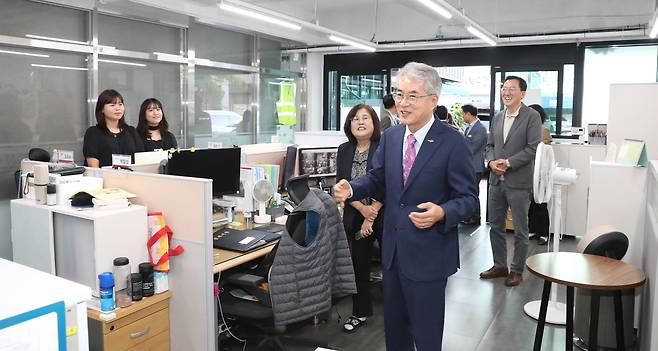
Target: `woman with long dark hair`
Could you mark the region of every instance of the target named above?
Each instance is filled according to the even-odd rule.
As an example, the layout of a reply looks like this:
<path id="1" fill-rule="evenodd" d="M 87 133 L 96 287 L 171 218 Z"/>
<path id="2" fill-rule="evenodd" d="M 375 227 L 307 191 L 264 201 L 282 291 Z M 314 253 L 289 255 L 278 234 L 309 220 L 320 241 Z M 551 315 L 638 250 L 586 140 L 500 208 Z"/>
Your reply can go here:
<path id="1" fill-rule="evenodd" d="M 529 219 L 528 224 L 529 228 L 529 232 L 534 233 L 538 240 L 538 245 L 546 245 L 548 240 L 550 229 L 549 230 L 550 223 L 547 203 L 539 204 L 532 200 L 529 209 Z M 545 144 L 552 144 L 552 138 L 548 129 L 545 125 L 547 118 L 547 114 L 543 108 L 543 107 L 537 104 L 527 106 L 538 112 L 541 118 L 542 126 L 542 142 Z"/>
<path id="2" fill-rule="evenodd" d="M 85 165 L 91 167 L 100 167 L 113 165 L 113 155 L 122 155 L 134 158 L 134 153 L 144 151 L 144 146 L 134 127 L 128 125 L 125 121 L 125 111 L 124 100 L 121 94 L 115 90 L 110 89 L 102 91 L 98 98 L 95 109 L 96 125 L 88 128 L 84 136 L 83 149 L 83 154 L 85 158 Z"/>
<path id="3" fill-rule="evenodd" d="M 352 316 L 348 318 L 343 327 L 345 332 L 353 333 L 366 322 L 366 318 L 373 313 L 370 285 L 371 254 L 374 240 L 380 241 L 383 225 L 381 210 L 383 203 L 374 199 L 366 199 L 359 201 L 353 201 L 345 205 L 343 216 L 343 223 L 351 249 L 357 290 L 357 294 L 353 295 L 353 301 Z M 343 129 L 349 141 L 338 146 L 336 180 L 345 179 L 349 181 L 364 175 L 372 168 L 371 161 L 373 155 L 377 149 L 381 135 L 379 118 L 373 108 L 364 104 L 360 104 L 353 107 L 348 114 Z"/>
<path id="4" fill-rule="evenodd" d="M 145 151 L 164 150 L 168 150 L 173 148 L 177 148 L 177 143 L 176 139 L 172 133 L 167 130 L 169 126 L 165 116 L 162 103 L 158 100 L 154 98 L 150 98 L 143 101 L 140 107 L 137 131 L 143 142 Z"/>

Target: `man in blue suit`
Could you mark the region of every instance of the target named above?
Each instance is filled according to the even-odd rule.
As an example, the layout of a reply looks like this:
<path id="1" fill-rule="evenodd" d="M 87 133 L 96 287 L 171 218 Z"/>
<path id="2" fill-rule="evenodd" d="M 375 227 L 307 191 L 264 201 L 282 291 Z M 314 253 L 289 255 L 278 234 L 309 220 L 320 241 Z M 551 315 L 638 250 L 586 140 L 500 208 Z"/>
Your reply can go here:
<path id="1" fill-rule="evenodd" d="M 457 224 L 472 214 L 477 200 L 471 154 L 464 138 L 457 130 L 433 118 L 433 109 L 437 105 L 441 88 L 441 79 L 435 69 L 427 65 L 411 62 L 400 69 L 397 90 L 394 96 L 401 124 L 387 129 L 372 160 L 372 168 L 368 174 L 350 182 L 342 180 L 334 186 L 334 197 L 341 203 L 348 199 L 357 200 L 367 197 L 384 198 L 385 207 L 382 249 L 385 330 L 387 350 L 394 351 L 423 351 L 441 350 L 445 304 L 445 290 L 447 278 L 456 272 L 459 266 L 459 254 Z"/>

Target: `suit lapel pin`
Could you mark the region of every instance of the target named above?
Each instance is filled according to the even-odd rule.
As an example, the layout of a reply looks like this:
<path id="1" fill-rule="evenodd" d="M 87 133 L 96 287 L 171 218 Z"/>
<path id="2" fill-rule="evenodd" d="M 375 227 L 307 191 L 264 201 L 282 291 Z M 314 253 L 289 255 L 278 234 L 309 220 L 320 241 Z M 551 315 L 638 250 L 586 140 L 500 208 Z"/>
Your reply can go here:
<path id="1" fill-rule="evenodd" d="M 435 141 L 433 139 L 429 139 L 427 140 L 429 143 L 433 143 Z"/>

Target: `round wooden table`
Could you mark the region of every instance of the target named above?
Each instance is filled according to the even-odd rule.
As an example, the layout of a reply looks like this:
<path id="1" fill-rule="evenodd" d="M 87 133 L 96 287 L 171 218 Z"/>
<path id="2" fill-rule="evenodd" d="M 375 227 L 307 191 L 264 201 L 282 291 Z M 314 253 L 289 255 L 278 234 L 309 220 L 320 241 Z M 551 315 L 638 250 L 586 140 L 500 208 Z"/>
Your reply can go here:
<path id="1" fill-rule="evenodd" d="M 644 284 L 646 279 L 645 275 L 642 271 L 630 264 L 622 261 L 600 256 L 568 252 L 549 252 L 531 256 L 526 261 L 526 266 L 531 273 L 545 280 L 533 350 L 539 351 L 541 347 L 549 297 L 552 282 L 567 286 L 566 337 L 566 350 L 573 351 L 573 331 L 574 287 L 592 290 L 588 349 L 597 350 L 598 319 L 600 295 L 600 291 L 614 291 L 617 350 L 624 350 L 624 341 L 621 291 L 638 287 Z"/>

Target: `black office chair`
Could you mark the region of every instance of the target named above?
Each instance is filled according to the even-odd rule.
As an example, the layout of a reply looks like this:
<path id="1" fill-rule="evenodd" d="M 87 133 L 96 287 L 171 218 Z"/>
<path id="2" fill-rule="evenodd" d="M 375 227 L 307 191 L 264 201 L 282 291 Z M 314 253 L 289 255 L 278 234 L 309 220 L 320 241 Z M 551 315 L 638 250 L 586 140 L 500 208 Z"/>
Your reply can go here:
<path id="1" fill-rule="evenodd" d="M 277 252 L 278 243 L 272 251 L 266 255 L 256 267 L 251 267 L 247 273 L 233 273 L 224 278 L 220 282 L 225 291 L 220 294 L 220 311 L 247 326 L 255 327 L 259 332 L 260 340 L 258 344 L 258 348 L 268 345 L 274 349 L 282 351 L 286 350 L 282 339 L 297 345 L 313 347 L 321 346 L 326 347 L 329 346 L 315 340 L 287 336 L 282 334 L 287 328 L 274 327 L 274 316 L 268 288 L 268 279 L 270 275 L 270 270 Z M 302 211 L 289 216 L 286 225 L 288 234 L 299 246 L 307 246 L 306 239 L 306 223 Z M 308 176 L 304 175 L 292 178 L 287 182 L 288 194 L 297 206 L 306 196 L 310 190 L 308 186 Z M 231 294 L 232 289 L 238 289 L 253 297 L 259 301 L 251 301 L 236 297 Z M 221 314 L 218 320 L 222 320 Z"/>
<path id="2" fill-rule="evenodd" d="M 33 148 L 29 150 L 28 156 L 29 160 L 45 162 L 50 162 L 51 158 L 50 154 L 46 150 L 39 148 Z"/>
<path id="3" fill-rule="evenodd" d="M 619 260 L 623 258 L 627 252 L 629 245 L 629 241 L 627 236 L 612 226 L 607 225 L 592 229 L 581 241 L 578 246 L 578 250 L 585 254 L 597 255 Z M 616 336 L 614 306 L 614 297 L 612 293 L 600 292 L 600 300 L 598 330 L 598 346 L 614 349 L 616 345 Z M 589 323 L 591 312 L 591 302 L 592 290 L 588 289 L 576 288 L 575 305 L 574 334 L 579 337 L 575 344 L 587 348 L 589 333 Z M 627 345 L 634 340 L 633 326 L 634 316 L 634 289 L 622 291 L 624 330 L 624 339 Z"/>
<path id="4" fill-rule="evenodd" d="M 326 343 L 316 340 L 290 336 L 282 334 L 287 331 L 287 327 L 278 327 L 274 325 L 274 316 L 266 279 L 269 275 L 269 271 L 277 251 L 276 246 L 255 268 L 251 268 L 248 273 L 234 273 L 221 280 L 220 284 L 224 290 L 220 295 L 219 303 L 220 311 L 224 316 L 220 315 L 218 319 L 220 321 L 227 317 L 246 329 L 256 329 L 256 334 L 251 336 L 258 342 L 256 349 L 260 350 L 267 345 L 273 350 L 286 351 L 285 342 L 301 346 L 316 347 L 329 347 Z M 258 301 L 252 301 L 232 296 L 231 292 L 234 288 L 253 297 Z M 293 235 L 293 239 L 300 245 L 304 245 L 304 237 Z"/>

